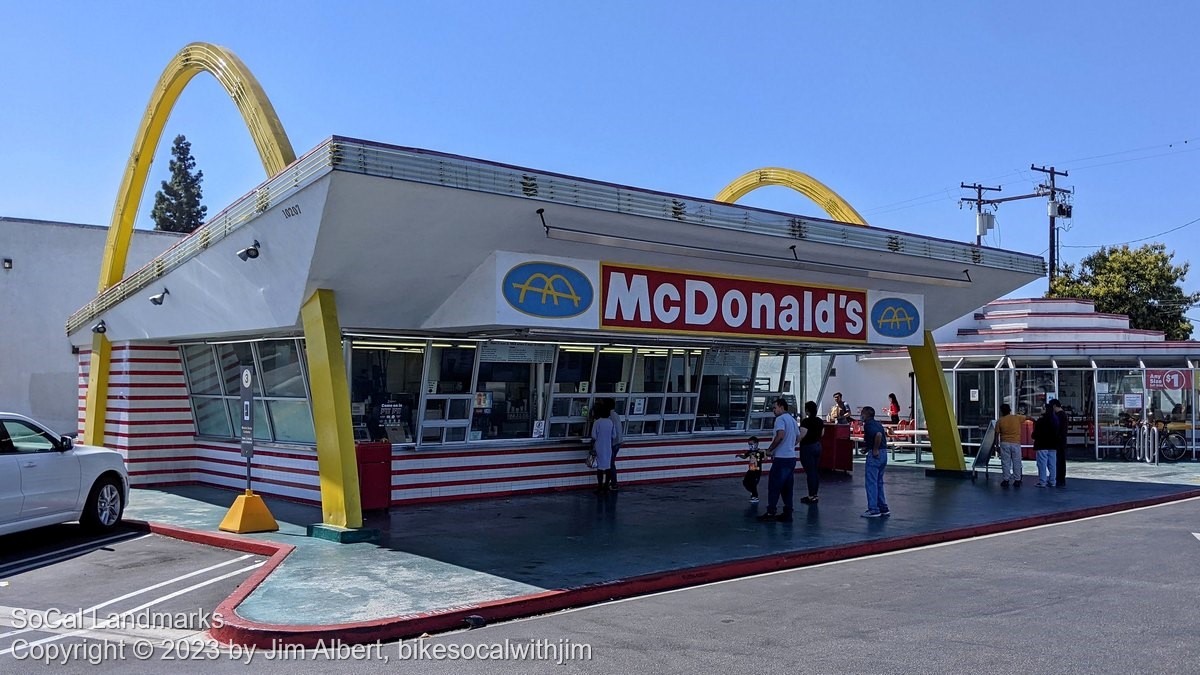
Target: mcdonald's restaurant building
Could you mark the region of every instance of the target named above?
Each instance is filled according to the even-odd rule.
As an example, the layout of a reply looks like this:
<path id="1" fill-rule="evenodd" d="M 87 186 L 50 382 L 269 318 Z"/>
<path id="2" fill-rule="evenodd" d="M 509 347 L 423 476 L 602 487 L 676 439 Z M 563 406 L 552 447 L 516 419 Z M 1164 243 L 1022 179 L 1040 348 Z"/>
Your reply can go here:
<path id="1" fill-rule="evenodd" d="M 625 423 L 620 468 L 625 483 L 733 475 L 744 469 L 734 456 L 750 434 L 771 435 L 771 400 L 820 400 L 833 355 L 894 345 L 932 351 L 931 379 L 945 385 L 928 332 L 1045 274 L 1038 256 L 617 185 L 422 150 L 332 136 L 156 258 L 110 287 L 70 318 L 68 335 L 79 348 L 80 426 L 86 433 L 88 405 L 103 409 L 104 442 L 125 452 L 135 486 L 195 483 L 241 488 L 247 462 L 240 453 L 240 364 L 253 364 L 258 375 L 254 394 L 252 478 L 255 491 L 316 504 L 328 499 L 329 482 L 346 481 L 355 442 L 388 440 L 391 458 L 368 469 L 388 486 L 387 503 L 394 505 L 586 486 L 595 480 L 583 462 L 588 413 L 598 398 L 612 398 Z M 91 372 L 97 328 L 111 345 L 107 373 Z"/>

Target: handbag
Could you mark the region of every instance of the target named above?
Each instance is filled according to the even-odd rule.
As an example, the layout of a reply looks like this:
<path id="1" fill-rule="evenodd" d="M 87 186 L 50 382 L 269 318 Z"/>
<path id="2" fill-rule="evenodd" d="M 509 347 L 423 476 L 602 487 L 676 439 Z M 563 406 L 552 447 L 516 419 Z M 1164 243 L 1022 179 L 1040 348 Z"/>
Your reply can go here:
<path id="1" fill-rule="evenodd" d="M 585 463 L 587 467 L 592 469 L 596 468 L 597 464 L 597 456 L 594 450 L 589 450 L 589 451 L 585 459 Z"/>

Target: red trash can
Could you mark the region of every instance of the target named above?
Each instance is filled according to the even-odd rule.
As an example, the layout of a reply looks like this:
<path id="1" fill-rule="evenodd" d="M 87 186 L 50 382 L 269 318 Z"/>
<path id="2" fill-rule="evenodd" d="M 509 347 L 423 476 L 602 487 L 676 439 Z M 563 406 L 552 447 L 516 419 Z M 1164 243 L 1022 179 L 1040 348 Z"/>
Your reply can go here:
<path id="1" fill-rule="evenodd" d="M 361 510 L 366 511 L 386 509 L 390 507 L 391 477 L 391 444 L 387 442 L 362 442 L 355 445 L 360 490 Z"/>

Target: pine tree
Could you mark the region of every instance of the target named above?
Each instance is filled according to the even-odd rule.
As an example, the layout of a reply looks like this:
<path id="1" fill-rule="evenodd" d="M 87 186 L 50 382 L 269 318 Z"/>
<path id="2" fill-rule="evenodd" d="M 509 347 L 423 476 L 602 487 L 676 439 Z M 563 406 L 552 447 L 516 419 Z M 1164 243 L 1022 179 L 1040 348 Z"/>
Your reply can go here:
<path id="1" fill-rule="evenodd" d="M 190 233 L 203 224 L 207 210 L 206 206 L 201 205 L 203 172 L 195 170 L 195 161 L 190 152 L 191 145 L 182 134 L 175 137 L 171 153 L 173 157 L 169 164 L 171 180 L 161 182 L 161 189 L 156 193 L 154 206 L 150 214 L 155 223 L 155 229 L 165 231 Z"/>

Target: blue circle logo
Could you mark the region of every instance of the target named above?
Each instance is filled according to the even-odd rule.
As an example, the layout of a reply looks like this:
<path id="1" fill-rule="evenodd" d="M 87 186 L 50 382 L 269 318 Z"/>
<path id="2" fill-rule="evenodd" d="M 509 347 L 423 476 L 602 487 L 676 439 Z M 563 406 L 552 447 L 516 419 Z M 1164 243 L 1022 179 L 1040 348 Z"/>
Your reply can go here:
<path id="1" fill-rule="evenodd" d="M 523 313 L 542 318 L 568 318 L 582 314 L 592 305 L 594 295 L 592 284 L 584 273 L 572 267 L 548 262 L 527 262 L 512 268 L 504 277 L 502 283 L 502 293 L 509 305 Z"/>
<path id="2" fill-rule="evenodd" d="M 915 306 L 910 302 L 904 299 L 892 297 L 879 300 L 873 306 L 870 315 L 870 321 L 875 331 L 882 336 L 894 338 L 904 338 L 912 335 L 920 329 L 920 316 Z"/>

